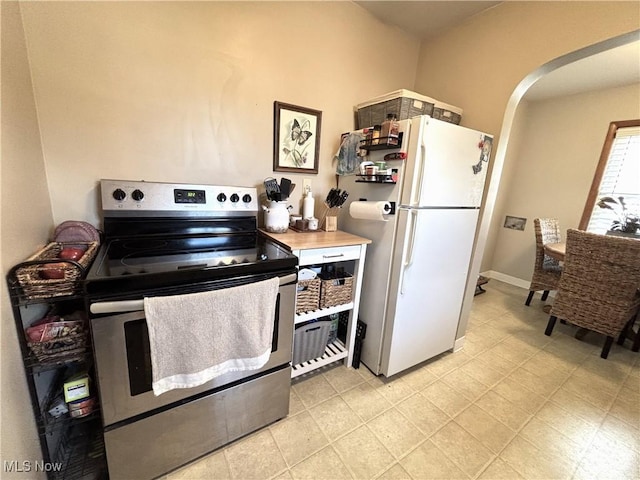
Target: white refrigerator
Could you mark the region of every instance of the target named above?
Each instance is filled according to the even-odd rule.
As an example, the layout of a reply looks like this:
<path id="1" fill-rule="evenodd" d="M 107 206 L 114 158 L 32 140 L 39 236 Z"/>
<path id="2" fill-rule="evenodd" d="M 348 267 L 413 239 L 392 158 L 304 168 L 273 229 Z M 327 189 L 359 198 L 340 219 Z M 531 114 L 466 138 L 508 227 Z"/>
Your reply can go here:
<path id="1" fill-rule="evenodd" d="M 371 239 L 363 279 L 359 318 L 367 325 L 366 336 L 362 345 L 361 360 L 373 373 L 391 376 L 454 348 L 466 287 L 471 276 L 477 277 L 478 272 L 471 271 L 471 261 L 488 167 L 492 136 L 487 134 L 425 116 L 399 122 L 403 137 L 399 149 L 370 151 L 366 160 L 380 161 L 389 153 L 406 152 L 406 159 L 386 161 L 388 167 L 397 170 L 397 183 L 367 182 L 367 177 L 348 175 L 340 177 L 340 188 L 349 191 L 349 201 L 389 201 L 395 208 L 395 214 L 385 216 L 387 221 L 353 218 L 349 213 L 349 204 L 343 208 L 339 222 L 342 230 Z"/>

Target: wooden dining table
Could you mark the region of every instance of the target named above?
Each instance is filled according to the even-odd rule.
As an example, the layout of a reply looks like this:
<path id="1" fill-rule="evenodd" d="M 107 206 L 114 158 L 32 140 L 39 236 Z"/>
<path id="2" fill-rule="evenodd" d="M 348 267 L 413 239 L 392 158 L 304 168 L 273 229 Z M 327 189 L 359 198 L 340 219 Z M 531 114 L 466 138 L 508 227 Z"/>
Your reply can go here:
<path id="1" fill-rule="evenodd" d="M 557 243 L 549 243 L 544 245 L 544 254 L 559 261 L 564 262 L 566 253 L 566 242 L 559 242 Z M 628 237 L 636 240 L 640 240 L 640 237 Z"/>
<path id="2" fill-rule="evenodd" d="M 544 245 L 544 252 L 546 255 L 559 261 L 564 261 L 566 253 L 566 242 L 560 242 L 558 243 L 550 243 Z"/>

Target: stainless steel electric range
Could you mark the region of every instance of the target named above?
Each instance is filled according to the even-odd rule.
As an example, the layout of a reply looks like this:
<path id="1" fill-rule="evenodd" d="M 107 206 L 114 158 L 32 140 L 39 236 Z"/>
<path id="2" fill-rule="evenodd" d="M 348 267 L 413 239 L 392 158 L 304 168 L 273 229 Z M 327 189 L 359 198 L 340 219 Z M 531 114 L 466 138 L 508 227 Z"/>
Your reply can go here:
<path id="1" fill-rule="evenodd" d="M 101 180 L 101 189 L 104 241 L 86 278 L 85 283 L 110 478 L 153 478 L 172 470 L 231 441 L 288 415 L 297 258 L 257 233 L 258 198 L 255 188 L 110 180 Z M 280 284 L 274 319 L 271 355 L 265 366 L 258 370 L 226 373 L 199 387 L 173 390 L 155 397 L 153 392 L 149 340 L 143 306 L 144 297 L 176 295 L 222 289 L 268 279 L 278 276 Z"/>

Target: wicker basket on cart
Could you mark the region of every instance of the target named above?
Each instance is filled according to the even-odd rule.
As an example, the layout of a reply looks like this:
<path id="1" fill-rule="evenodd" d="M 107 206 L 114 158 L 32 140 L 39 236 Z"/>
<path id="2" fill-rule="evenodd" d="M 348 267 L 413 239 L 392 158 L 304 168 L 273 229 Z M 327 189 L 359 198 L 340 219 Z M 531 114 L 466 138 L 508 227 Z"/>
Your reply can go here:
<path id="1" fill-rule="evenodd" d="M 299 280 L 297 285 L 296 302 L 296 313 L 300 314 L 301 313 L 317 310 L 319 306 L 321 283 L 320 279 L 314 278 L 315 279 L 303 280 Z"/>
<path id="2" fill-rule="evenodd" d="M 321 279 L 320 308 L 325 308 L 340 305 L 347 304 L 353 300 L 353 276 L 346 276 L 341 278 Z"/>
<path id="3" fill-rule="evenodd" d="M 71 243 L 51 242 L 25 261 L 14 267 L 15 276 L 24 296 L 28 299 L 45 298 L 72 295 L 79 293 L 82 279 L 97 251 L 98 242 L 77 242 Z M 58 259 L 59 252 L 66 247 L 77 247 L 85 250 L 83 255 L 77 261 Z M 52 269 L 56 271 L 56 275 L 61 278 L 48 278 Z"/>

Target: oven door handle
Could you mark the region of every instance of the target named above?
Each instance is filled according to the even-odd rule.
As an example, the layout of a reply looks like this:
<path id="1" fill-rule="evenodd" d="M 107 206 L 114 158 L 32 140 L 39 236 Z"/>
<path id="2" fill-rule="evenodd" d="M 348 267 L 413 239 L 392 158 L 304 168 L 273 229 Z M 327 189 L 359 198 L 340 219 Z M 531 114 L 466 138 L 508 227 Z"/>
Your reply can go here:
<path id="1" fill-rule="evenodd" d="M 140 311 L 144 310 L 144 300 L 128 300 L 124 301 L 118 301 L 100 302 L 92 303 L 89 308 L 90 312 L 94 314 L 103 314 L 116 313 Z"/>
<path id="2" fill-rule="evenodd" d="M 105 314 L 140 311 L 144 310 L 144 299 L 138 300 L 126 300 L 118 301 L 96 302 L 91 304 L 89 308 L 90 312 L 94 314 Z M 288 284 L 297 280 L 297 274 L 293 273 L 279 278 L 280 282 L 279 285 L 282 286 Z"/>
<path id="3" fill-rule="evenodd" d="M 282 277 L 279 277 L 280 282 L 279 285 L 282 286 L 288 284 L 292 282 L 296 282 L 297 280 L 297 273 L 291 273 L 293 274 L 286 275 Z"/>

